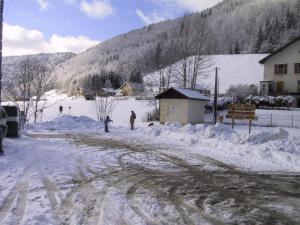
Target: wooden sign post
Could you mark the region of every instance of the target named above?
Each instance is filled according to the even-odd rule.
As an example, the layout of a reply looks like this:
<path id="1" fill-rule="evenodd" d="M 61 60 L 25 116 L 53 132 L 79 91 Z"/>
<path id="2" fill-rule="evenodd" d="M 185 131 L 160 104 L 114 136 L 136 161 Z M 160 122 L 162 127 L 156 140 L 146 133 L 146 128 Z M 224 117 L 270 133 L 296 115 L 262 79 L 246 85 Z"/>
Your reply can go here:
<path id="1" fill-rule="evenodd" d="M 231 118 L 232 120 L 232 129 L 234 129 L 235 120 L 237 119 L 242 120 L 249 120 L 249 134 L 251 133 L 252 123 L 253 120 L 257 120 L 258 118 L 255 114 L 256 107 L 255 105 L 241 104 L 233 104 L 229 106 L 228 115 L 227 113 L 226 118 Z"/>

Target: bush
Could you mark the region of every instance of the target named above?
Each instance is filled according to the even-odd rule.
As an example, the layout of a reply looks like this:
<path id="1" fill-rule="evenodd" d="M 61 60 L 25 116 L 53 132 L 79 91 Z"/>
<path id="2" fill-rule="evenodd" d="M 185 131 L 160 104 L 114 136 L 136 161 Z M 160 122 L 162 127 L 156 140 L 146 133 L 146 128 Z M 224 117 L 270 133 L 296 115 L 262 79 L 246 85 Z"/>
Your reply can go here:
<path id="1" fill-rule="evenodd" d="M 237 85 L 231 85 L 226 91 L 226 96 L 235 96 L 236 100 L 239 102 L 243 102 L 247 96 L 254 95 L 258 95 L 258 89 L 259 89 L 257 85 L 251 84 L 252 85 L 244 84 L 239 84 Z"/>
<path id="2" fill-rule="evenodd" d="M 246 98 L 245 102 L 249 104 L 254 104 L 258 107 L 260 106 L 279 107 L 289 107 L 293 105 L 293 102 L 294 104 L 296 100 L 294 97 L 290 96 L 276 96 L 278 97 L 270 96 L 254 96 L 250 95 L 250 96 Z"/>
<path id="3" fill-rule="evenodd" d="M 233 103 L 233 98 L 231 97 L 225 97 L 221 98 L 218 98 L 217 105 L 217 109 L 221 111 L 227 109 L 229 105 Z M 213 100 L 210 101 L 210 102 L 205 105 L 205 109 L 209 111 L 212 111 L 213 109 Z"/>

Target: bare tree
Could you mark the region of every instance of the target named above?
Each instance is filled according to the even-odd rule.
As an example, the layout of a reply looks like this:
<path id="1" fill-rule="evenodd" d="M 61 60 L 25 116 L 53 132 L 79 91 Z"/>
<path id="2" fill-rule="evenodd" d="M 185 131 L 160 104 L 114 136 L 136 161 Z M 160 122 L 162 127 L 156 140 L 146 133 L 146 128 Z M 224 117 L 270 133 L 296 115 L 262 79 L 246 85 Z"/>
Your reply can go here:
<path id="1" fill-rule="evenodd" d="M 166 57 L 168 66 L 167 65 L 166 72 L 166 88 L 167 90 L 170 86 L 171 77 L 173 72 L 173 64 L 175 63 L 176 59 L 176 50 L 175 35 L 174 31 L 171 31 L 170 34 L 170 36 L 167 43 L 167 52 L 168 56 Z"/>
<path id="2" fill-rule="evenodd" d="M 182 79 L 183 83 L 183 88 L 197 89 L 196 88 L 199 77 L 206 78 L 207 76 L 206 70 L 211 66 L 210 58 L 207 54 L 207 49 L 209 45 L 209 30 L 207 26 L 206 21 L 199 15 L 192 16 L 186 15 L 181 18 L 179 35 L 177 35 L 176 44 L 178 46 L 178 50 L 176 51 L 181 59 L 180 63 L 181 67 L 177 75 Z"/>
<path id="3" fill-rule="evenodd" d="M 20 98 L 16 100 L 21 100 L 22 106 L 21 106 L 26 118 L 28 118 L 28 113 L 30 108 L 32 104 L 32 90 L 34 69 L 34 65 L 32 61 L 28 56 L 27 58 L 20 62 L 18 66 L 18 68 L 16 72 L 16 87 L 15 87 L 19 97 Z"/>
<path id="4" fill-rule="evenodd" d="M 105 96 L 107 97 L 96 97 L 95 102 L 95 110 L 97 118 L 98 121 L 100 122 L 104 121 L 107 116 L 111 116 L 112 113 L 116 105 L 116 104 L 115 100 L 111 97 Z"/>
<path id="5" fill-rule="evenodd" d="M 47 67 L 44 63 L 36 61 L 34 64 L 33 69 L 33 74 L 32 87 L 34 95 L 33 101 L 34 103 L 33 114 L 34 118 L 34 122 L 37 122 L 37 119 L 39 115 L 43 111 L 46 106 L 45 104 L 42 105 L 40 104 L 42 96 L 48 91 L 52 89 L 54 85 L 54 78 L 49 76 L 49 71 Z"/>
<path id="6" fill-rule="evenodd" d="M 32 115 L 35 123 L 36 122 L 39 114 L 47 107 L 46 103 L 40 104 L 42 96 L 53 87 L 54 83 L 54 79 L 51 79 L 49 76 L 47 65 L 40 61 L 35 60 L 29 57 L 27 57 L 19 63 L 16 67 L 14 76 L 10 76 L 7 80 L 7 85 L 6 92 L 9 99 L 15 101 L 19 106 L 24 113 L 27 120 Z"/>
<path id="7" fill-rule="evenodd" d="M 177 35 L 177 40 L 178 49 L 177 54 L 180 59 L 181 59 L 182 75 L 183 88 L 187 88 L 188 82 L 187 76 L 188 76 L 187 72 L 188 66 L 188 59 L 191 54 L 192 34 L 193 30 L 192 25 L 192 20 L 191 15 L 185 14 L 181 19 L 179 25 L 179 32 Z"/>

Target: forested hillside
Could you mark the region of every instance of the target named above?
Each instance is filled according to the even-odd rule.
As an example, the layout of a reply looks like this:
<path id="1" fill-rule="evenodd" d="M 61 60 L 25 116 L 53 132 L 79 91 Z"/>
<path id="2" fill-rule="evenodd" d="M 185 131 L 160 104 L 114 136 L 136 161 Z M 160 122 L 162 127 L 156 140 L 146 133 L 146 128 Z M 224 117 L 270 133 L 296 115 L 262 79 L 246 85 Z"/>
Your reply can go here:
<path id="1" fill-rule="evenodd" d="M 70 90 L 74 90 L 82 84 L 83 80 L 89 76 L 108 74 L 115 76 L 121 81 L 144 74 L 148 72 L 155 71 L 161 68 L 192 55 L 213 54 L 266 53 L 270 52 L 294 38 L 300 34 L 300 2 L 296 0 L 225 0 L 214 7 L 199 13 L 195 13 L 173 20 L 169 20 L 138 29 L 113 38 L 87 50 L 56 68 L 53 74 L 58 77 L 60 87 Z"/>
<path id="2" fill-rule="evenodd" d="M 203 57 L 195 57 L 193 62 L 189 62 L 190 56 L 214 55 L 218 54 L 269 53 L 296 37 L 300 35 L 300 0 L 225 0 L 214 7 L 198 13 L 189 14 L 179 18 L 154 24 L 120 35 L 91 48 L 84 52 L 75 56 L 71 55 L 55 58 L 59 60 L 49 62 L 51 71 L 53 66 L 52 76 L 57 77 L 57 86 L 71 92 L 77 90 L 90 82 L 91 78 L 102 84 L 106 78 L 113 79 L 113 85 L 117 86 L 125 80 L 138 81 L 146 73 L 160 70 L 182 59 L 182 84 L 186 87 L 192 87 L 197 80 L 198 75 L 204 67 L 208 66 L 207 60 Z M 4 66 L 5 74 L 11 74 L 16 64 L 23 57 L 9 57 L 4 59 Z M 186 77 L 187 68 L 193 64 L 193 73 L 192 77 L 195 81 L 188 81 Z M 36 56 L 49 61 L 48 54 Z"/>

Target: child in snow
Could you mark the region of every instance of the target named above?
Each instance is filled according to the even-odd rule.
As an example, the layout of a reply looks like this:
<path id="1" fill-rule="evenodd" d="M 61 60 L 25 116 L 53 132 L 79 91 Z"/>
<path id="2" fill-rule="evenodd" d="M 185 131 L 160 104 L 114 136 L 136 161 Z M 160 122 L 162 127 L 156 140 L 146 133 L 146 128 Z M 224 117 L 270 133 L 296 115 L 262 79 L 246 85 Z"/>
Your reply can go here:
<path id="1" fill-rule="evenodd" d="M 22 131 L 25 127 L 26 121 L 26 117 L 24 111 L 21 111 L 19 118 L 20 124 Z"/>
<path id="2" fill-rule="evenodd" d="M 110 122 L 114 122 L 108 117 L 110 116 L 107 116 L 104 122 L 105 126 L 105 132 L 109 132 L 108 127 L 108 123 Z"/>
<path id="3" fill-rule="evenodd" d="M 63 111 L 63 106 L 61 104 L 59 107 L 59 114 L 62 115 Z"/>

